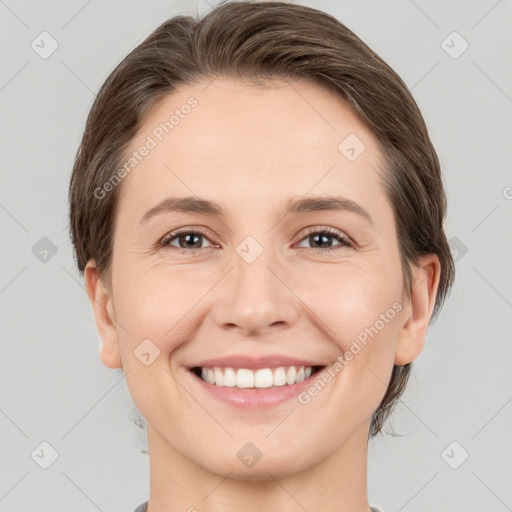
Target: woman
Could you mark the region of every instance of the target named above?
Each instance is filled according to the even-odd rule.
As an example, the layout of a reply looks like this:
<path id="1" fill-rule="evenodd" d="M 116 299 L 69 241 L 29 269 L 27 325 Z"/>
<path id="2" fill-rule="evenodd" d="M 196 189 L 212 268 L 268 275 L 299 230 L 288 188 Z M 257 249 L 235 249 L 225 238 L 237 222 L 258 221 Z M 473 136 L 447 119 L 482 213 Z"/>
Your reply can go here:
<path id="1" fill-rule="evenodd" d="M 349 29 L 328 14 L 303 6 L 279 2 L 223 2 L 200 20 L 181 15 L 167 20 L 120 63 L 103 85 L 90 112 L 70 183 L 71 233 L 79 269 L 83 274 L 101 338 L 100 360 L 109 368 L 121 368 L 135 404 L 146 420 L 150 462 L 150 498 L 136 512 L 261 510 L 369 512 L 367 485 L 367 439 L 378 434 L 405 387 L 412 362 L 421 353 L 430 321 L 439 311 L 453 281 L 454 266 L 443 227 L 446 203 L 439 163 L 419 109 L 401 79 Z"/>

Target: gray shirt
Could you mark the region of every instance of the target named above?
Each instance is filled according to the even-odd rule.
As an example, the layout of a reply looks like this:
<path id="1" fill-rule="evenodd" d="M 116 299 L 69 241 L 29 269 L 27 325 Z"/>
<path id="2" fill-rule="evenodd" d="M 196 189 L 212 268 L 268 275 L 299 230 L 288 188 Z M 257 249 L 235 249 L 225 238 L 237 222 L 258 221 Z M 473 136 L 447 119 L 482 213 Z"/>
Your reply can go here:
<path id="1" fill-rule="evenodd" d="M 148 501 L 147 501 L 137 506 L 137 508 L 133 511 L 136 512 L 146 512 Z M 383 512 L 379 510 L 379 509 L 375 507 L 371 507 L 371 512 Z"/>

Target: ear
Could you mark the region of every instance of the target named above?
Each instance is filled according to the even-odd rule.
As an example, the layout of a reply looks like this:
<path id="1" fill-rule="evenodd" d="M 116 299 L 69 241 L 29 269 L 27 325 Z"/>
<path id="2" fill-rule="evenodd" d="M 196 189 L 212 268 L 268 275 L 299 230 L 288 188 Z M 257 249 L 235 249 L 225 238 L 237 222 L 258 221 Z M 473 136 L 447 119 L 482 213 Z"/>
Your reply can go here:
<path id="1" fill-rule="evenodd" d="M 84 274 L 85 284 L 92 307 L 98 332 L 101 338 L 100 357 L 104 365 L 113 369 L 122 367 L 112 298 L 112 294 L 103 284 L 100 279 L 94 260 L 90 260 L 87 264 L 84 270 Z"/>
<path id="2" fill-rule="evenodd" d="M 400 366 L 407 364 L 417 358 L 423 350 L 429 324 L 433 311 L 440 278 L 440 272 L 441 268 L 438 256 L 434 254 L 428 254 L 420 258 L 419 262 L 420 266 L 412 268 L 413 282 L 410 300 L 404 310 L 404 322 L 399 333 L 395 351 L 395 365 Z"/>

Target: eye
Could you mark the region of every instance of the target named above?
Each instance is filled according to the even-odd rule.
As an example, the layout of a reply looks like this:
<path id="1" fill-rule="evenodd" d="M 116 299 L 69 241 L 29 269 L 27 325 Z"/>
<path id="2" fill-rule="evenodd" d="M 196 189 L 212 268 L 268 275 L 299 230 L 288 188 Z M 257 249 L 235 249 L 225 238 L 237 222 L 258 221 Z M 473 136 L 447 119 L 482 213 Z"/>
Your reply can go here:
<path id="1" fill-rule="evenodd" d="M 159 244 L 160 247 L 172 247 L 178 249 L 187 249 L 198 250 L 206 247 L 201 247 L 203 239 L 208 239 L 207 234 L 201 230 L 188 228 L 173 232 L 167 235 Z M 177 246 L 171 242 L 175 241 L 179 244 Z"/>
<path id="2" fill-rule="evenodd" d="M 314 228 L 308 232 L 302 240 L 309 241 L 314 245 L 312 249 L 322 252 L 339 249 L 345 247 L 353 247 L 353 245 L 349 239 L 342 233 L 335 229 L 326 227 L 327 228 Z M 333 238 L 337 239 L 340 243 L 333 246 L 329 239 Z M 324 247 L 321 247 L 323 243 Z"/>
<path id="3" fill-rule="evenodd" d="M 353 247 L 351 241 L 342 233 L 332 228 L 327 227 L 323 228 L 314 228 L 307 232 L 302 241 L 308 241 L 314 245 L 311 249 L 322 252 L 330 251 L 346 247 Z M 194 251 L 205 249 L 213 248 L 213 244 L 208 247 L 202 247 L 203 240 L 208 240 L 208 234 L 200 229 L 194 229 L 188 228 L 169 233 L 158 245 L 160 248 L 171 247 L 175 249 L 181 249 L 185 250 L 190 249 Z M 334 238 L 340 242 L 334 246 L 329 240 Z"/>

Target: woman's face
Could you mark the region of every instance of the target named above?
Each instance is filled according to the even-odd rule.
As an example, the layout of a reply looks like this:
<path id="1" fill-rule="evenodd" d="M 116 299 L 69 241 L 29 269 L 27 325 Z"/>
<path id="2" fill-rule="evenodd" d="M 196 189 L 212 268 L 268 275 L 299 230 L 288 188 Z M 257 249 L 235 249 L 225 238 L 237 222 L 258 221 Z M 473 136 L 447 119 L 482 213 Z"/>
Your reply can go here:
<path id="1" fill-rule="evenodd" d="M 148 422 L 149 443 L 170 457 L 183 458 L 209 471 L 242 479 L 268 479 L 302 471 L 342 450 L 354 436 L 366 442 L 371 416 L 384 396 L 394 363 L 406 364 L 421 352 L 433 301 L 423 291 L 415 304 L 406 298 L 392 208 L 379 181 L 383 166 L 375 138 L 342 100 L 307 82 L 274 81 L 263 87 L 218 80 L 180 88 L 154 106 L 128 153 L 137 152 L 127 169 L 117 216 L 112 259 L 112 287 L 105 296 L 105 306 L 117 322 L 117 327 L 96 313 L 102 340 L 101 360 L 111 368 L 123 367 L 131 396 Z"/>

